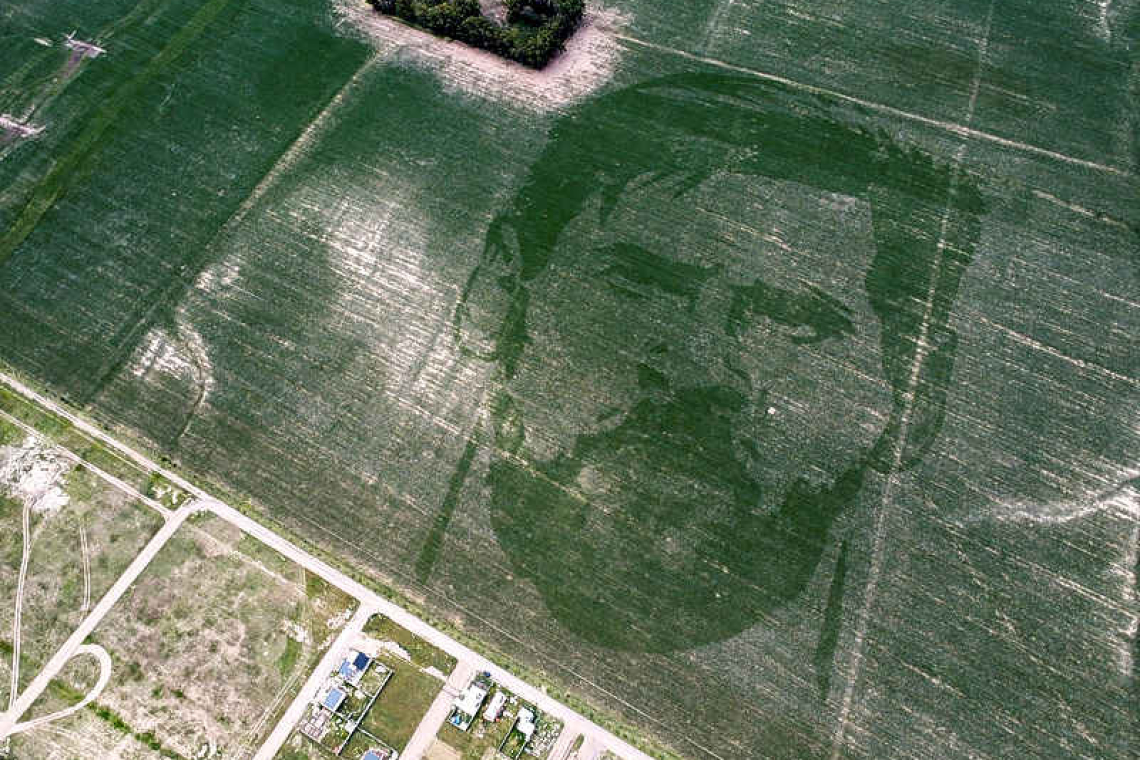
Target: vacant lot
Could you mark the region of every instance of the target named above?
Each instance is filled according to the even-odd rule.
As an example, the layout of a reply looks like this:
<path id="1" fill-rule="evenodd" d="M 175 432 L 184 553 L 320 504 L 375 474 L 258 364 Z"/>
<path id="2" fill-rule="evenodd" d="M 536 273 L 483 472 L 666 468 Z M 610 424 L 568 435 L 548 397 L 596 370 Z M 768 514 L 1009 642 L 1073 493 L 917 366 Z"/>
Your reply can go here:
<path id="1" fill-rule="evenodd" d="M 132 560 L 162 523 L 161 516 L 80 466 L 74 466 L 44 442 L 0 420 L 0 599 L 0 697 L 7 706 L 13 651 L 13 620 L 18 594 L 21 601 L 21 650 L 20 685 L 26 685 Z M 27 507 L 30 547 L 24 584 L 18 584 L 24 551 L 23 514 Z"/>
<path id="2" fill-rule="evenodd" d="M 437 76 L 432 56 L 372 43 L 319 0 L 119 0 L 103 3 L 10 2 L 0 57 L 0 110 L 34 113 L 49 129 L 0 160 L 0 316 L 0 358 L 55 392 L 259 506 L 295 532 L 418 598 L 429 610 L 691 757 L 825 757 L 848 756 L 1129 756 L 1136 683 L 1136 400 L 1140 393 L 1136 64 L 1138 7 L 1133 2 L 880 3 L 614 0 L 613 75 L 590 99 L 554 108 L 479 93 L 459 67 Z M 76 28 L 109 49 L 56 90 L 51 74 L 68 61 L 59 36 Z M 249 732 L 257 719 L 249 706 L 236 709 Z"/>
<path id="3" fill-rule="evenodd" d="M 117 605 L 90 638 L 110 652 L 114 665 L 112 681 L 96 703 L 78 715 L 41 730 L 48 732 L 77 731 L 94 716 L 121 733 L 179 757 L 245 757 L 264 739 L 351 612 L 352 601 L 269 552 L 250 544 L 238 531 L 212 517 L 191 521 L 165 546 L 128 595 Z M 64 679 L 63 688 L 76 688 Z"/>
<path id="4" fill-rule="evenodd" d="M 442 682 L 397 657 L 381 655 L 379 660 L 395 670 L 393 676 L 361 724 L 364 729 L 398 751 L 402 751 L 442 686 Z"/>

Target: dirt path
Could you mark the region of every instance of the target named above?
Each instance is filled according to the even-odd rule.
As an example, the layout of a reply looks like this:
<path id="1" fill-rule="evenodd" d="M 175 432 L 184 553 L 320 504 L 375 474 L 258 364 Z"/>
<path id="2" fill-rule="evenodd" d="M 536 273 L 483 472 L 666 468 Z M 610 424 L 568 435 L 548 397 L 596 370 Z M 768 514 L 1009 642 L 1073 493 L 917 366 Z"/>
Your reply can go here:
<path id="1" fill-rule="evenodd" d="M 170 509 L 140 492 L 132 486 L 89 462 L 68 449 L 53 444 L 39 431 L 0 409 L 0 417 L 41 441 L 45 441 L 53 453 L 83 467 L 116 488 L 128 494 L 133 498 L 155 510 L 165 518 L 171 515 Z M 0 380 L 4 380 L 4 375 L 0 374 Z"/>
<path id="2" fill-rule="evenodd" d="M 198 509 L 197 504 L 190 504 L 179 509 L 168 518 L 163 526 L 148 543 L 89 614 L 19 696 L 7 712 L 0 714 L 0 741 L 16 730 L 20 718 L 38 698 L 69 661 L 78 653 L 82 652 L 94 654 L 90 645 L 83 644 L 86 639 L 123 595 L 128 591 L 157 554 L 183 523 L 187 517 Z"/>
<path id="3" fill-rule="evenodd" d="M 91 597 L 90 551 L 85 524 L 80 521 L 79 532 L 84 586 L 83 599 L 81 607 L 81 614 L 86 615 L 90 609 Z"/>
<path id="4" fill-rule="evenodd" d="M 30 558 L 32 538 L 30 528 L 31 500 L 26 499 L 22 511 L 22 555 L 18 576 L 14 607 L 12 634 L 12 645 L 13 649 L 8 710 L 11 711 L 17 700 L 19 684 L 21 653 L 22 626 L 21 617 L 28 565 Z"/>
<path id="5" fill-rule="evenodd" d="M 8 736 L 30 730 L 67 717 L 81 710 L 96 699 L 103 691 L 110 679 L 112 667 L 112 660 L 104 648 L 98 645 L 88 644 L 77 647 L 72 656 L 91 655 L 97 659 L 100 669 L 100 674 L 95 685 L 89 690 L 79 702 L 64 709 L 32 720 L 16 724 L 7 732 Z"/>

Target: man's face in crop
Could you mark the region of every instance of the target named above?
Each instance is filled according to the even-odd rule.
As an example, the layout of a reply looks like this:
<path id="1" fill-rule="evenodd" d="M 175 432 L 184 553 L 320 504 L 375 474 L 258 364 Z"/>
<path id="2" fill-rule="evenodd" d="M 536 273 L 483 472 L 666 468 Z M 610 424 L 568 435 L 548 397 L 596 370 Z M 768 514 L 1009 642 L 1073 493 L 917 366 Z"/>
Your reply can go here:
<path id="1" fill-rule="evenodd" d="M 527 283 L 526 348 L 494 411 L 501 440 L 515 439 L 517 457 L 501 457 L 492 465 L 493 521 L 497 536 L 520 572 L 537 585 L 552 613 L 571 630 L 602 645 L 641 650 L 671 650 L 721 640 L 747 629 L 769 610 L 798 596 L 815 571 L 833 522 L 858 494 L 869 451 L 886 425 L 892 399 L 880 367 L 879 326 L 865 295 L 864 278 L 875 251 L 867 203 L 793 182 L 724 171 L 690 187 L 647 174 L 630 183 L 606 215 L 595 197 L 563 230 L 545 268 Z"/>

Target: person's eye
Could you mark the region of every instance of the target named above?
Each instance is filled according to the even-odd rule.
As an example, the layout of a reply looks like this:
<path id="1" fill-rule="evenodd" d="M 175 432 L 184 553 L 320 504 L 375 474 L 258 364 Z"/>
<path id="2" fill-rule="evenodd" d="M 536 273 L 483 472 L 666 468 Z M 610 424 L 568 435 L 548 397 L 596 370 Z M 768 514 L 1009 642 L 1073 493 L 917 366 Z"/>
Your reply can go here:
<path id="1" fill-rule="evenodd" d="M 636 299 L 644 299 L 656 294 L 663 294 L 681 299 L 692 307 L 707 281 L 719 271 L 719 267 L 706 267 L 681 261 L 655 253 L 639 245 L 621 242 L 601 247 L 594 250 L 601 262 L 606 262 L 596 274 L 619 294 Z"/>
<path id="2" fill-rule="evenodd" d="M 769 285 L 758 280 L 751 285 L 736 287 L 725 327 L 730 335 L 737 336 L 759 319 L 763 318 L 786 329 L 788 340 L 797 345 L 816 343 L 854 333 L 854 325 L 849 316 L 849 311 L 842 303 L 813 286 L 806 292 L 795 292 Z"/>

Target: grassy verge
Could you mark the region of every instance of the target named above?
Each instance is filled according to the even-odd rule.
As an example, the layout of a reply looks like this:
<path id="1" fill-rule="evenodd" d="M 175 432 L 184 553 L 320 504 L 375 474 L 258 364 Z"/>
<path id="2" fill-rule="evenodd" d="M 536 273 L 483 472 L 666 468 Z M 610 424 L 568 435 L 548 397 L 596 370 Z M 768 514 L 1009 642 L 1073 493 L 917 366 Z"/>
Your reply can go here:
<path id="1" fill-rule="evenodd" d="M 456 659 L 381 615 L 374 615 L 365 625 L 364 632 L 381 641 L 392 641 L 407 651 L 415 665 L 421 668 L 433 667 L 445 675 L 450 674 L 456 664 Z"/>

